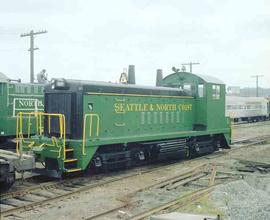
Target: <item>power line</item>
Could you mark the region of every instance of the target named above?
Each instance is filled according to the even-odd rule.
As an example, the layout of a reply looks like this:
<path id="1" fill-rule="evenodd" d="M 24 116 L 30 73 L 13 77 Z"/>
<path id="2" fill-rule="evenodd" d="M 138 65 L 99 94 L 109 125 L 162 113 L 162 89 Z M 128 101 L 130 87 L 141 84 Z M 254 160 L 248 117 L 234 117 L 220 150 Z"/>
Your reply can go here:
<path id="1" fill-rule="evenodd" d="M 11 33 L 5 32 L 0 32 L 0 35 L 18 35 L 18 33 L 13 33 L 9 32 Z"/>
<path id="2" fill-rule="evenodd" d="M 0 52 L 1 51 L 5 52 L 3 51 L 8 51 L 21 50 L 25 48 L 10 48 L 6 49 L 4 48 L 0 48 Z"/>
<path id="3" fill-rule="evenodd" d="M 256 78 L 256 96 L 259 97 L 259 82 L 258 81 L 259 77 L 263 77 L 265 75 L 254 75 L 250 77 L 255 78 Z"/>
<path id="4" fill-rule="evenodd" d="M 197 65 L 201 63 L 196 63 L 190 62 L 188 63 L 184 63 L 181 65 L 189 65 L 190 69 L 190 73 L 192 73 L 192 67 L 193 65 Z"/>
<path id="5" fill-rule="evenodd" d="M 21 34 L 20 37 L 28 37 L 29 35 L 30 39 L 30 49 L 27 51 L 30 51 L 30 82 L 33 83 L 34 81 L 34 50 L 38 50 L 40 48 L 34 48 L 34 35 L 43 34 L 48 32 L 46 30 L 42 31 L 34 32 L 32 29 L 29 33 Z"/>

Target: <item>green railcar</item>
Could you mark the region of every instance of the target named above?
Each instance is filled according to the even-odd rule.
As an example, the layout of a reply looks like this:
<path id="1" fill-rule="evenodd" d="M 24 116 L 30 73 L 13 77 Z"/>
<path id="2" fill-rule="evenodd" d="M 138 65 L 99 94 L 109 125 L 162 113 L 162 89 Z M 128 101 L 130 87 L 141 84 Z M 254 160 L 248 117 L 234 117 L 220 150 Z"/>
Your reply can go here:
<path id="1" fill-rule="evenodd" d="M 0 73 L 0 145 L 5 143 L 8 138 L 14 138 L 16 135 L 16 117 L 19 112 L 38 112 L 43 111 L 44 107 L 43 100 L 44 100 L 43 95 L 44 85 L 40 84 L 20 83 L 10 81 L 7 77 Z M 24 117 L 23 116 L 22 121 L 24 128 L 22 129 L 24 135 L 28 133 L 26 126 L 28 118 Z M 36 125 L 32 125 L 29 134 L 35 134 L 36 129 Z"/>
<path id="2" fill-rule="evenodd" d="M 45 164 L 44 171 L 51 176 L 59 176 L 63 174 L 85 170 L 91 167 L 98 169 L 111 169 L 121 167 L 127 167 L 136 164 L 171 158 L 183 158 L 210 153 L 222 147 L 228 147 L 230 143 L 230 124 L 229 119 L 225 117 L 225 85 L 220 80 L 210 77 L 200 76 L 185 72 L 175 72 L 162 79 L 160 87 L 145 87 L 133 85 L 125 85 L 110 83 L 56 79 L 52 81 L 51 85 L 46 87 L 45 94 L 45 113 L 38 113 L 37 121 L 38 127 L 37 134 L 31 138 L 23 137 L 18 138 L 21 149 L 33 151 L 37 159 Z M 30 115 L 24 112 L 21 117 Z"/>

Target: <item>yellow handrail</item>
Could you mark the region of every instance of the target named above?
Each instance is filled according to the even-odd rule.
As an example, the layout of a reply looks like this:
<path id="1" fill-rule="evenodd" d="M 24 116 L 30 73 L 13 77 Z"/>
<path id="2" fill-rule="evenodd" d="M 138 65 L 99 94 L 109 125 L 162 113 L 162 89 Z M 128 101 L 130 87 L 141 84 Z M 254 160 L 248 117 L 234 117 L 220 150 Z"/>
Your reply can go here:
<path id="1" fill-rule="evenodd" d="M 16 122 L 16 151 L 18 154 L 19 150 L 19 141 L 18 143 L 19 137 L 18 135 L 19 131 L 19 118 L 17 115 Z"/>
<path id="2" fill-rule="evenodd" d="M 51 132 L 51 128 L 50 119 L 51 119 L 49 114 L 48 119 L 48 131 L 49 135 L 51 133 L 50 130 Z"/>
<path id="3" fill-rule="evenodd" d="M 28 120 L 28 140 L 30 138 L 31 126 L 31 115 L 29 115 Z"/>
<path id="4" fill-rule="evenodd" d="M 48 124 L 48 131 L 50 135 L 51 129 L 51 125 L 50 121 L 51 117 L 57 117 L 59 120 L 59 126 L 60 136 L 63 140 L 63 152 L 64 152 L 63 156 L 63 160 L 65 160 L 66 156 L 65 150 L 66 148 L 66 129 L 65 116 L 62 114 L 58 113 L 54 113 L 34 112 L 20 112 L 17 114 L 16 127 L 16 150 L 18 154 L 19 152 L 19 140 L 24 141 L 23 130 L 23 116 L 28 116 L 28 132 L 27 136 L 29 140 L 30 139 L 31 127 L 31 116 L 34 116 L 36 119 L 36 131 L 39 135 L 43 135 L 44 130 L 42 126 L 42 117 L 47 116 L 49 121 Z M 60 147 L 59 154 L 59 158 L 60 156 L 61 148 Z"/>
<path id="5" fill-rule="evenodd" d="M 91 114 L 85 114 L 84 117 L 83 131 L 82 150 L 82 154 L 85 155 L 86 155 L 85 151 L 86 139 L 86 135 L 87 121 L 88 116 L 89 118 L 89 136 L 91 139 L 92 135 L 93 119 L 94 116 L 96 119 L 96 137 L 100 136 L 99 135 L 100 123 L 100 119 L 98 114 L 94 114 L 90 113 Z"/>
<path id="6" fill-rule="evenodd" d="M 43 115 L 39 114 L 39 135 L 42 135 L 42 116 Z"/>

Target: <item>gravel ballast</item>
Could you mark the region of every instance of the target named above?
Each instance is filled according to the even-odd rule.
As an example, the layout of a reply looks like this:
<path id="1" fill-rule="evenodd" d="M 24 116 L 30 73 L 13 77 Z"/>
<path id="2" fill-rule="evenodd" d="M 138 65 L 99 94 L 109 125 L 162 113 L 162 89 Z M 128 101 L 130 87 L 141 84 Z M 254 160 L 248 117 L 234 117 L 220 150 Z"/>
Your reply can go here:
<path id="1" fill-rule="evenodd" d="M 256 219 L 265 220 L 270 220 L 270 178 L 258 178 L 257 184 L 254 184 L 254 181 L 250 184 L 244 180 L 240 180 L 224 185 L 218 186 L 211 196 L 215 202 L 216 206 L 223 210 L 226 215 L 227 219 L 234 220 L 252 220 Z"/>

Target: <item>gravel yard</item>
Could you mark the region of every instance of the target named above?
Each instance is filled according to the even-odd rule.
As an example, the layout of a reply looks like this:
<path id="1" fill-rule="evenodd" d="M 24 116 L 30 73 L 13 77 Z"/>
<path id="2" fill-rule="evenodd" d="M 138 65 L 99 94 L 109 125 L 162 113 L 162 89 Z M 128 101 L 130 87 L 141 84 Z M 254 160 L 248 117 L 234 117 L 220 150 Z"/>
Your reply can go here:
<path id="1" fill-rule="evenodd" d="M 241 179 L 230 182 L 226 184 L 218 185 L 212 194 L 208 197 L 187 207 L 177 210 L 180 212 L 185 212 L 210 214 L 220 214 L 224 219 L 233 220 L 247 220 L 251 219 L 266 220 L 270 219 L 270 146 L 269 142 L 267 144 L 248 147 L 248 149 L 243 148 L 228 155 L 223 157 L 216 161 L 219 165 L 219 170 L 225 172 L 236 174 L 238 174 Z M 235 126 L 233 135 L 234 139 L 244 139 L 267 135 L 270 133 L 270 121 L 265 122 L 239 125 Z M 265 169 L 250 169 L 253 167 L 259 166 L 265 164 L 269 168 Z"/>

